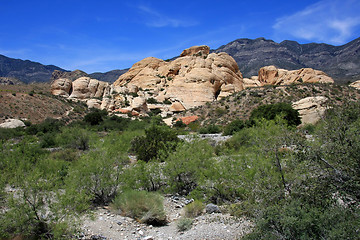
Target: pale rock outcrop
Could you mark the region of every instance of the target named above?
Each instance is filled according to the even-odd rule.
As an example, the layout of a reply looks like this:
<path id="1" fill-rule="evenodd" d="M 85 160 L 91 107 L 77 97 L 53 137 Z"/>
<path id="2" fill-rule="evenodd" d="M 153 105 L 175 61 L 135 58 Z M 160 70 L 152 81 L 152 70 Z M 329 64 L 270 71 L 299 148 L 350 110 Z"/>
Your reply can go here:
<path id="1" fill-rule="evenodd" d="M 104 97 L 109 94 L 110 89 L 109 84 L 105 82 L 99 81 L 95 79 L 91 79 L 90 77 L 81 77 L 72 82 L 72 92 L 69 98 L 83 99 L 94 98 L 100 98 Z"/>
<path id="2" fill-rule="evenodd" d="M 23 123 L 21 120 L 15 119 L 6 119 L 4 123 L 0 124 L 0 128 L 10 128 L 25 127 L 24 121 Z"/>
<path id="3" fill-rule="evenodd" d="M 244 88 L 257 87 L 263 86 L 263 84 L 258 80 L 258 76 L 253 76 L 249 79 L 250 78 L 243 78 L 243 82 Z"/>
<path id="4" fill-rule="evenodd" d="M 169 111 L 174 112 L 180 112 L 185 111 L 185 107 L 179 102 L 175 102 L 170 106 Z"/>
<path id="5" fill-rule="evenodd" d="M 323 72 L 318 70 L 315 70 L 311 68 L 304 68 L 297 70 L 291 70 L 279 69 L 274 66 L 267 66 L 260 69 L 258 75 L 258 80 L 263 86 L 268 84 L 273 85 L 287 85 L 295 83 L 334 83 L 334 80 Z"/>
<path id="6" fill-rule="evenodd" d="M 100 100 L 96 99 L 90 99 L 86 101 L 87 106 L 89 107 L 87 108 L 92 108 L 101 109 L 101 104 L 102 104 Z"/>
<path id="7" fill-rule="evenodd" d="M 147 102 L 146 104 L 146 99 L 142 97 L 135 97 L 132 101 L 130 107 L 133 110 L 141 112 L 146 112 L 148 111 Z"/>
<path id="8" fill-rule="evenodd" d="M 316 97 L 309 97 L 305 98 L 293 103 L 292 106 L 295 109 L 299 111 L 299 114 L 301 118 L 302 125 L 307 124 L 314 124 L 321 119 L 322 116 L 324 116 L 325 111 L 327 108 L 326 104 L 328 100 L 329 99 L 323 96 L 318 96 Z"/>
<path id="9" fill-rule="evenodd" d="M 71 89 L 72 89 L 72 81 L 66 78 L 60 78 L 55 80 L 54 80 L 51 85 L 51 93 L 54 95 L 65 97 L 69 97 Z"/>
<path id="10" fill-rule="evenodd" d="M 205 104 L 207 102 L 215 100 L 219 97 L 223 97 L 243 89 L 242 76 L 234 59 L 226 53 L 213 53 L 209 54 L 209 48 L 205 46 L 201 46 L 184 50 L 182 56 L 170 62 L 168 62 L 152 57 L 146 58 L 134 64 L 132 68 L 126 73 L 119 77 L 113 86 L 123 86 L 134 85 L 142 89 L 152 90 L 157 94 L 156 99 L 161 102 L 166 99 L 181 102 L 184 108 L 187 109 Z"/>
<path id="11" fill-rule="evenodd" d="M 358 80 L 356 81 L 351 83 L 349 86 L 353 87 L 360 90 L 360 80 Z"/>
<path id="12" fill-rule="evenodd" d="M 200 46 L 193 46 L 187 49 L 183 50 L 183 51 L 180 55 L 180 57 L 189 56 L 204 56 L 209 54 L 210 50 L 210 48 L 208 46 L 204 45 Z"/>

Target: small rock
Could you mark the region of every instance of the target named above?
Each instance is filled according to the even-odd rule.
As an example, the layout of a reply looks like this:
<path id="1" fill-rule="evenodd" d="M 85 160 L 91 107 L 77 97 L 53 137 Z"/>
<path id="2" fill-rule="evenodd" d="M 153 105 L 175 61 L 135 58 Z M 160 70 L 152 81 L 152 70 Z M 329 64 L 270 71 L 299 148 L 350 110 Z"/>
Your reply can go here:
<path id="1" fill-rule="evenodd" d="M 144 240 L 154 240 L 152 236 L 147 236 L 142 239 Z"/>
<path id="2" fill-rule="evenodd" d="M 214 204 L 209 204 L 207 205 L 206 206 L 206 213 L 210 214 L 213 213 L 219 213 L 221 212 L 218 206 Z"/>
<path id="3" fill-rule="evenodd" d="M 118 220 L 117 225 L 122 225 L 122 223 L 123 222 L 119 221 Z"/>
<path id="4" fill-rule="evenodd" d="M 140 236 L 144 235 L 144 233 L 141 229 L 138 233 L 140 234 L 138 235 L 142 235 Z"/>

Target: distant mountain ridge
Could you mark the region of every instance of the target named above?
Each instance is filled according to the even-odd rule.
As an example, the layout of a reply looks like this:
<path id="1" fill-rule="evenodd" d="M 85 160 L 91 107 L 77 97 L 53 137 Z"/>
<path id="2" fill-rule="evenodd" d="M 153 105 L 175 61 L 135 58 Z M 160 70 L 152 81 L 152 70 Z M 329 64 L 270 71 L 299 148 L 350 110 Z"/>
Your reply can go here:
<path id="1" fill-rule="evenodd" d="M 333 77 L 336 82 L 343 82 L 356 80 L 360 80 L 360 37 L 342 46 L 334 46 L 322 43 L 318 44 L 319 43 L 300 44 L 295 41 L 286 40 L 280 43 L 275 42 L 264 38 L 259 38 L 255 39 L 238 39 L 220 47 L 212 52 L 225 52 L 232 56 L 238 64 L 240 70 L 246 78 L 257 75 L 258 70 L 262 67 L 270 65 L 275 65 L 276 67 L 291 70 L 308 67 L 321 70 Z"/>
<path id="2" fill-rule="evenodd" d="M 56 71 L 65 72 L 63 73 L 70 72 L 59 67 L 52 65 L 44 65 L 40 63 L 27 60 L 16 59 L 0 55 L 0 77 L 5 78 L 9 78 L 13 79 L 13 82 L 19 81 L 27 84 L 37 82 L 48 82 L 52 80 L 52 74 Z M 104 73 L 98 72 L 87 74 L 83 72 L 83 76 L 84 75 L 103 81 L 112 83 L 121 75 L 129 69 L 124 69 L 122 70 L 115 70 L 109 71 Z"/>
<path id="3" fill-rule="evenodd" d="M 15 59 L 0 55 L 0 77 L 14 78 L 24 83 L 43 82 L 49 82 L 51 75 L 54 70 L 67 71 L 59 67 L 52 65 L 44 65 L 40 63 L 27 60 Z"/>

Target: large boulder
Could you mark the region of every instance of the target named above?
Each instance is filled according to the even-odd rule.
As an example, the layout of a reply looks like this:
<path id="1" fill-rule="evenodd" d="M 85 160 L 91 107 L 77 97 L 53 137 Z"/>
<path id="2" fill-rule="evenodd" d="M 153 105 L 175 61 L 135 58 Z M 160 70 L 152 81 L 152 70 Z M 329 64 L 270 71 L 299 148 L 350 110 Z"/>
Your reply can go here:
<path id="1" fill-rule="evenodd" d="M 66 97 L 69 97 L 71 89 L 72 89 L 72 82 L 70 79 L 64 78 L 60 78 L 55 80 L 54 80 L 51 85 L 51 92 L 54 96 L 55 95 Z"/>
<path id="2" fill-rule="evenodd" d="M 311 68 L 304 68 L 297 70 L 291 70 L 279 69 L 274 66 L 267 66 L 260 69 L 258 75 L 258 81 L 263 85 L 287 85 L 295 83 L 334 83 L 334 80 L 323 72 L 318 70 L 315 70 Z"/>
<path id="3" fill-rule="evenodd" d="M 323 96 L 317 96 L 315 97 L 309 97 L 305 98 L 293 103 L 292 106 L 294 109 L 298 110 L 301 119 L 302 125 L 307 124 L 314 124 L 320 120 L 324 115 L 327 108 L 326 104 L 328 100 L 329 99 Z"/>
<path id="4" fill-rule="evenodd" d="M 12 128 L 25 127 L 24 121 L 23 123 L 21 120 L 15 119 L 6 119 L 4 123 L 0 124 L 0 128 Z"/>
<path id="5" fill-rule="evenodd" d="M 108 83 L 96 80 L 97 79 L 92 79 L 89 77 L 81 77 L 72 82 L 72 92 L 70 96 L 68 97 L 78 99 L 101 98 L 104 97 L 110 91 L 110 87 Z"/>
<path id="6" fill-rule="evenodd" d="M 209 54 L 209 48 L 205 45 L 184 50 L 182 56 L 170 62 L 168 62 L 152 57 L 146 58 L 134 64 L 130 70 L 121 76 L 115 81 L 114 86 L 123 86 L 134 85 L 141 89 L 154 90 L 157 94 L 157 100 L 162 101 L 166 99 L 173 99 L 173 101 L 181 102 L 184 108 L 187 109 L 205 104 L 207 102 L 213 101 L 220 97 L 226 96 L 232 93 L 243 89 L 242 76 L 234 59 L 226 53 L 213 53 Z"/>

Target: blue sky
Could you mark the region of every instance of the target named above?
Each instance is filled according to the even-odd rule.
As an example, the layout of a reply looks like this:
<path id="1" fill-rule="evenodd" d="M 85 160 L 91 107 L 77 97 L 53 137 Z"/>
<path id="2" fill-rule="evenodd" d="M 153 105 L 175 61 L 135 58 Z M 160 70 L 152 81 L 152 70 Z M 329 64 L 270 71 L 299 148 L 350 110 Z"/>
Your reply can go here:
<path id="1" fill-rule="evenodd" d="M 53 64 L 68 70 L 80 69 L 90 73 L 98 71 L 102 72 L 130 67 L 136 62 L 146 57 L 151 56 L 166 59 L 180 54 L 182 50 L 194 45 L 208 45 L 213 49 L 239 38 L 254 38 L 263 37 L 279 42 L 287 39 L 297 41 L 301 43 L 320 42 L 336 45 L 342 45 L 360 36 L 360 0 L 330 0 L 312 1 L 306 0 L 296 1 L 224 0 L 174 0 L 170 1 L 162 0 L 153 1 L 145 0 L 80 0 L 0 0 L 0 54 L 14 58 L 27 59 L 45 64 Z"/>

